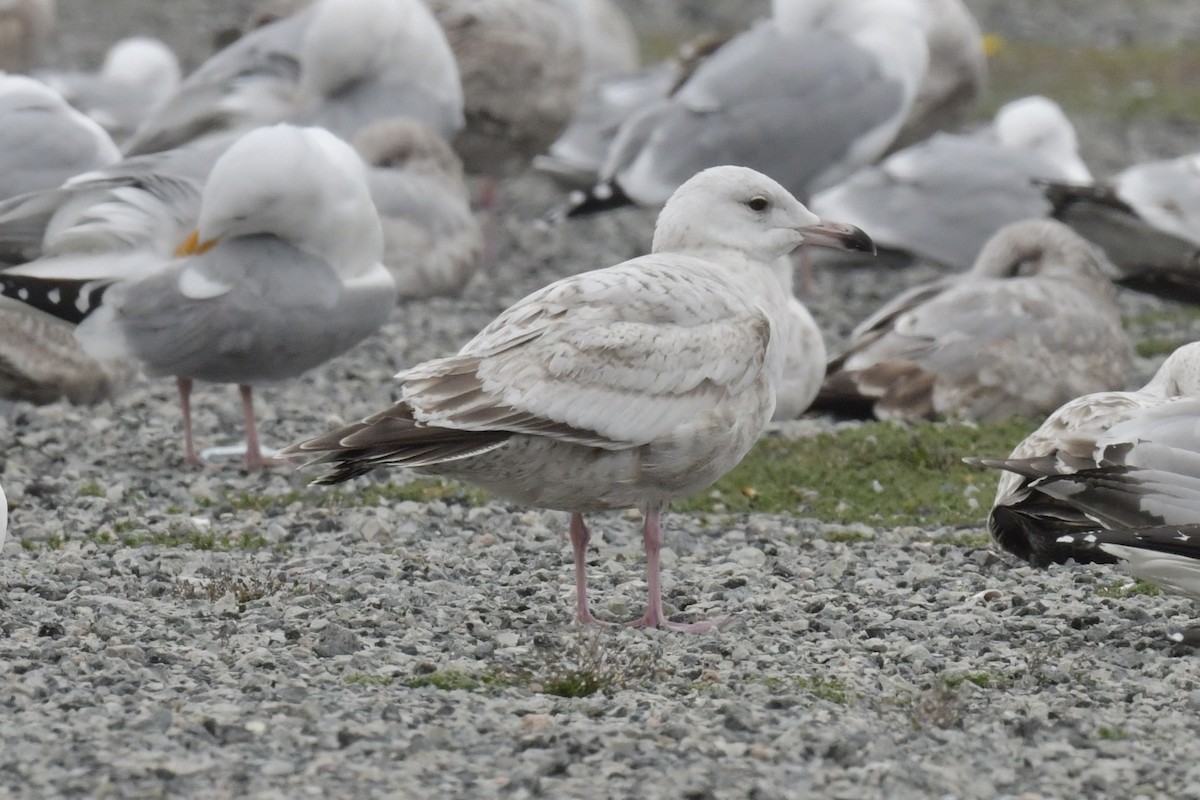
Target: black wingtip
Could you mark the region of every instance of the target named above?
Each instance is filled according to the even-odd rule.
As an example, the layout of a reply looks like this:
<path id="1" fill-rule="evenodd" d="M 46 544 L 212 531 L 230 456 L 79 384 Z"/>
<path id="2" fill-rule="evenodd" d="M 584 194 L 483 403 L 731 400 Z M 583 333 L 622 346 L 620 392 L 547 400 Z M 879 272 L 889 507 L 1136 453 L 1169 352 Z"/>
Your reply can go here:
<path id="1" fill-rule="evenodd" d="M 573 191 L 569 196 L 565 205 L 550 212 L 544 219 L 547 223 L 556 224 L 565 219 L 579 217 L 635 205 L 635 201 L 629 197 L 615 180 L 609 180 L 598 184 L 590 189 Z"/>
<path id="2" fill-rule="evenodd" d="M 79 324 L 100 306 L 105 293 L 114 282 L 110 280 L 89 280 L 45 278 L 0 272 L 0 295 L 16 300 L 44 313 L 74 325 Z"/>

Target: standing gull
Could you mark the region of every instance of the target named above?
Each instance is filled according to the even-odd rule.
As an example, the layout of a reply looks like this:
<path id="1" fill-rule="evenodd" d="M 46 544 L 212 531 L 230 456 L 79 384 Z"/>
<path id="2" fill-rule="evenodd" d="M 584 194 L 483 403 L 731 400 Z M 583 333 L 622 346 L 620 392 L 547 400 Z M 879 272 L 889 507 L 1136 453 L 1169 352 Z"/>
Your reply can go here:
<path id="1" fill-rule="evenodd" d="M 669 502 L 708 487 L 746 455 L 773 413 L 786 355 L 778 334 L 787 299 L 772 272 L 774 261 L 802 244 L 870 248 L 870 241 L 860 230 L 821 221 L 774 181 L 746 167 L 722 166 L 701 172 L 678 189 L 659 216 L 650 254 L 611 267 L 567 277 L 531 294 L 502 313 L 456 355 L 429 361 L 398 374 L 400 402 L 370 417 L 284 450 L 285 454 L 319 454 L 314 462 L 334 465 L 317 483 L 338 483 L 381 466 L 400 465 L 470 481 L 518 502 L 572 512 L 569 531 L 574 553 L 578 621 L 597 624 L 588 606 L 585 567 L 589 534 L 582 513 L 636 507 L 643 511 L 649 599 L 645 614 L 631 624 L 700 633 L 720 626 L 721 620 L 679 624 L 664 617 L 660 584 L 661 512 Z"/>
<path id="2" fill-rule="evenodd" d="M 1125 385 L 1132 363 L 1132 347 L 1122 327 L 1113 287 L 1105 275 L 1096 249 L 1061 223 L 1051 220 L 1031 220 L 1004 227 L 989 241 L 970 272 L 912 288 L 891 301 L 855 329 L 846 352 L 829 363 L 828 374 L 817 401 L 819 406 L 844 413 L 866 412 L 881 419 L 910 420 L 948 415 L 981 421 L 1048 413 L 1066 400 L 1086 393 Z"/>
<path id="3" fill-rule="evenodd" d="M 76 335 L 90 354 L 99 359 L 131 358 L 152 375 L 175 375 L 180 393 L 188 462 L 201 464 L 193 443 L 189 401 L 193 380 L 238 384 L 243 403 L 247 439 L 246 463 L 251 469 L 266 465 L 257 440 L 252 401 L 252 385 L 292 378 L 349 349 L 381 326 L 395 303 L 395 284 L 381 260 L 382 234 L 366 183 L 364 165 L 351 147 L 324 130 L 280 125 L 247 133 L 216 162 L 205 186 L 196 229 L 179 247 L 176 259 L 146 259 L 142 277 L 97 280 L 41 278 L 0 273 L 0 292 L 78 324 Z"/>
<path id="4" fill-rule="evenodd" d="M 1074 399 L 1057 410 L 1005 459 L 971 458 L 968 463 L 1004 470 L 987 524 L 1000 547 L 1039 567 L 1066 561 L 1120 563 L 1140 578 L 1175 591 L 1200 597 L 1200 342 L 1176 349 L 1149 383 L 1137 391 L 1095 393 Z"/>

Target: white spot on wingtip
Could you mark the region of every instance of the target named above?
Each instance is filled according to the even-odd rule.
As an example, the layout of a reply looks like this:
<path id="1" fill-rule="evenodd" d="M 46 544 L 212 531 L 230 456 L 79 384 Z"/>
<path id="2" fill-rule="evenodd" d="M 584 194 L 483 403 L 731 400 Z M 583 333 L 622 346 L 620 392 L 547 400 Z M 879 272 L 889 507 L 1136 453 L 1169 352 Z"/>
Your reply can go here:
<path id="1" fill-rule="evenodd" d="M 29 296 L 29 291 L 23 287 L 18 290 L 17 295 L 18 299 L 22 301 L 27 301 Z"/>
<path id="2" fill-rule="evenodd" d="M 1091 544 L 1097 542 L 1097 536 L 1094 534 L 1087 534 L 1084 538 L 1084 542 Z"/>
<path id="3" fill-rule="evenodd" d="M 61 293 L 58 287 L 50 290 L 47 294 L 47 299 L 52 303 L 56 305 L 61 302 Z"/>
<path id="4" fill-rule="evenodd" d="M 1074 535 L 1064 535 L 1057 538 L 1056 542 L 1058 543 L 1069 544 L 1074 543 L 1075 539 Z"/>
<path id="5" fill-rule="evenodd" d="M 600 201 L 608 201 L 613 195 L 613 190 L 611 186 L 607 184 L 598 184 L 593 191 L 593 196 Z"/>

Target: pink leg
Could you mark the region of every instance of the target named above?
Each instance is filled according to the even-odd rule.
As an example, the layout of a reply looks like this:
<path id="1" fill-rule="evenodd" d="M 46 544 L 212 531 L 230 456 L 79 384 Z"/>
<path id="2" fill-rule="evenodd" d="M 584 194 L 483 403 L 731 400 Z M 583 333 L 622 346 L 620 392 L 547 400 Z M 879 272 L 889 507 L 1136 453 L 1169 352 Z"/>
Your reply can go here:
<path id="1" fill-rule="evenodd" d="M 241 396 L 245 423 L 246 437 L 246 445 L 245 464 L 248 470 L 261 469 L 270 466 L 289 465 L 293 462 L 285 459 L 264 458 L 262 454 L 260 444 L 258 439 L 253 404 L 252 387 L 249 385 L 239 384 L 239 391 Z"/>
<path id="2" fill-rule="evenodd" d="M 728 616 L 722 619 L 707 620 L 689 624 L 672 622 L 666 619 L 663 612 L 660 579 L 660 554 L 662 539 L 660 521 L 661 507 L 651 506 L 646 511 L 643 532 L 647 563 L 648 601 L 647 609 L 643 617 L 629 624 L 634 627 L 661 627 L 671 630 L 687 633 L 703 633 L 719 629 L 734 619 Z"/>
<path id="3" fill-rule="evenodd" d="M 574 555 L 576 590 L 577 618 L 578 623 L 606 626 L 611 624 L 595 618 L 590 611 L 587 594 L 586 563 L 586 553 L 590 537 L 590 533 L 580 512 L 573 512 L 570 518 L 569 533 Z"/>
<path id="4" fill-rule="evenodd" d="M 194 444 L 193 431 L 190 409 L 190 396 L 193 384 L 191 379 L 183 377 L 177 377 L 177 388 L 180 400 L 185 436 L 185 460 L 187 464 L 196 467 L 206 467 L 206 462 L 197 455 Z"/>

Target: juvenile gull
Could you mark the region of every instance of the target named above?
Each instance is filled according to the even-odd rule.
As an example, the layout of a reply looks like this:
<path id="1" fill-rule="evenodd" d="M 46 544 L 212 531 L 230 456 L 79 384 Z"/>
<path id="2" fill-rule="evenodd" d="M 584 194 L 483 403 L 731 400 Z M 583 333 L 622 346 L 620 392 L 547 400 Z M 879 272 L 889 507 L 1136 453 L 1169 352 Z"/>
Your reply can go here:
<path id="1" fill-rule="evenodd" d="M 817 405 L 844 413 L 863 413 L 883 419 L 906 420 L 946 416 L 983 420 L 1048 413 L 1068 399 L 1089 392 L 1125 386 L 1132 363 L 1132 349 L 1115 302 L 1115 291 L 1104 272 L 1099 251 L 1065 226 L 1053 220 L 1030 220 L 1003 227 L 987 244 L 970 272 L 911 288 L 888 303 L 854 330 L 847 351 L 831 361 Z"/>
<path id="2" fill-rule="evenodd" d="M 1043 97 L 1027 97 L 1001 107 L 989 128 L 971 135 L 940 134 L 894 154 L 812 197 L 812 206 L 819 214 L 846 219 L 871 231 L 880 249 L 894 251 L 963 270 L 973 263 L 985 243 L 1005 224 L 1049 215 L 1051 205 L 1033 179 L 1090 180 L 1090 174 L 1078 154 L 1075 130 L 1058 105 Z"/>
<path id="3" fill-rule="evenodd" d="M 395 303 L 395 284 L 381 260 L 382 237 L 361 160 L 350 146 L 324 130 L 281 125 L 252 131 L 237 142 L 216 162 L 205 187 L 195 232 L 179 247 L 177 259 L 145 261 L 142 278 L 74 280 L 0 274 L 0 293 L 79 324 L 75 333 L 90 354 L 99 359 L 132 358 L 152 375 L 175 375 L 180 393 L 188 462 L 200 463 L 193 444 L 189 399 L 193 380 L 239 384 L 247 434 L 246 463 L 251 469 L 265 466 L 254 423 L 252 385 L 294 377 L 350 348 L 382 325 Z"/>
<path id="4" fill-rule="evenodd" d="M 582 513 L 636 507 L 643 511 L 649 599 L 646 613 L 632 624 L 694 632 L 713 630 L 721 621 L 679 624 L 664 618 L 660 585 L 661 512 L 668 502 L 708 487 L 746 454 L 772 416 L 786 356 L 779 334 L 788 299 L 772 272 L 775 260 L 802 244 L 865 248 L 871 243 L 861 231 L 818 219 L 774 181 L 745 167 L 721 166 L 697 174 L 674 194 L 659 216 L 651 253 L 609 268 L 570 276 L 531 294 L 501 314 L 456 355 L 430 361 L 398 374 L 400 402 L 366 419 L 286 449 L 285 454 L 319 454 L 314 462 L 333 466 L 317 483 L 337 483 L 381 466 L 398 465 L 467 480 L 518 502 L 572 512 L 569 531 L 575 560 L 577 617 L 583 623 L 597 623 L 588 606 L 585 567 L 589 534 Z"/>
<path id="5" fill-rule="evenodd" d="M 483 258 L 483 234 L 480 224 L 472 212 L 461 160 L 438 134 L 415 120 L 395 118 L 376 122 L 360 131 L 353 144 L 368 166 L 368 184 L 383 227 L 384 247 L 383 261 L 395 277 L 400 300 L 459 293 L 475 273 Z"/>
<path id="6" fill-rule="evenodd" d="M 611 146 L 596 189 L 577 198 L 569 214 L 586 213 L 625 204 L 658 205 L 696 170 L 722 163 L 744 164 L 772 176 L 802 200 L 879 157 L 894 138 L 908 114 L 929 61 L 920 10 L 912 0 L 774 0 L 773 15 L 725 44 L 701 62 L 671 96 L 626 120 Z"/>
<path id="7" fill-rule="evenodd" d="M 1096 393 L 1076 398 L 1055 411 L 1037 430 L 1020 443 L 1006 459 L 970 458 L 969 463 L 1004 470 L 987 524 L 1000 547 L 1039 567 L 1074 559 L 1081 563 L 1119 563 L 1138 577 L 1177 592 L 1200 596 L 1200 342 L 1179 347 L 1164 363 L 1151 381 L 1137 391 Z"/>

